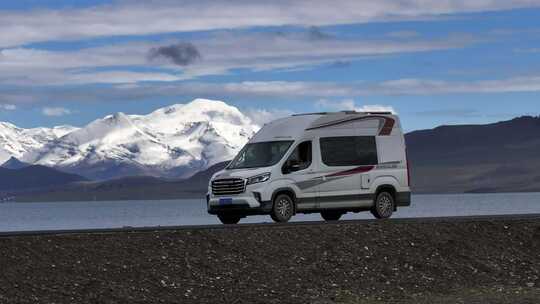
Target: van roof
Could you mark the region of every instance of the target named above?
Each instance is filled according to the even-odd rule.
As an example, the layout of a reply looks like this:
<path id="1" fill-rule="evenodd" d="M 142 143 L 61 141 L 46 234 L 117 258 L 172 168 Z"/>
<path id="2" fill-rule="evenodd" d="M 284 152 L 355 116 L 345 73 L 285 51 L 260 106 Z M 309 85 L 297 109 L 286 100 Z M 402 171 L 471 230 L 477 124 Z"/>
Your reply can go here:
<path id="1" fill-rule="evenodd" d="M 311 130 L 321 129 L 338 125 L 343 125 L 349 123 L 353 123 L 368 118 L 379 121 L 369 128 L 374 128 L 375 131 L 379 130 L 379 134 L 385 134 L 392 131 L 392 129 L 400 129 L 399 118 L 394 114 L 387 112 L 366 112 L 345 111 L 341 112 L 334 112 L 312 113 L 294 115 L 275 120 L 269 123 L 265 124 L 263 128 L 251 139 L 251 142 L 259 142 L 275 140 L 293 140 L 302 136 L 302 134 Z"/>

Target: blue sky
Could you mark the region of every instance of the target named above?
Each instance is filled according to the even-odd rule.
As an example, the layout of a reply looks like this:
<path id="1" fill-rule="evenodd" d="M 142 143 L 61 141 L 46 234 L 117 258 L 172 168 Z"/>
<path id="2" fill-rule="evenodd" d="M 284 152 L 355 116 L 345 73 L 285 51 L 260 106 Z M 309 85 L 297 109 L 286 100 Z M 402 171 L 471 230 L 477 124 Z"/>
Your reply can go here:
<path id="1" fill-rule="evenodd" d="M 23 127 L 52 126 L 62 124 L 82 125 L 113 112 L 143 114 L 173 103 L 185 103 L 197 97 L 219 99 L 236 106 L 260 121 L 295 112 L 390 108 L 401 114 L 406 130 L 434 127 L 441 124 L 484 123 L 509 119 L 518 115 L 540 115 L 540 1 L 521 0 L 459 1 L 354 1 L 336 0 L 331 7 L 323 0 L 275 1 L 265 6 L 253 1 L 177 1 L 163 0 L 141 1 L 35 1 L 0 1 L 0 119 Z"/>

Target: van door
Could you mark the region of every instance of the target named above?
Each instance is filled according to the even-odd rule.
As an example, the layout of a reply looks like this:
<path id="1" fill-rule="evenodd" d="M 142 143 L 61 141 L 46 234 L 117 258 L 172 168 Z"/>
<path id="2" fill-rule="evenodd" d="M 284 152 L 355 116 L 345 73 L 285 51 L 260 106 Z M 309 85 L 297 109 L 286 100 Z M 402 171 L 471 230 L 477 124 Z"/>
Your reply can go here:
<path id="1" fill-rule="evenodd" d="M 319 187 L 319 209 L 325 209 L 356 208 L 369 207 L 372 203 L 372 198 L 362 188 L 371 183 L 369 172 L 373 170 L 378 163 L 378 159 L 375 136 L 329 136 L 327 137 L 321 137 L 319 141 L 321 156 L 321 161 L 319 173 L 321 181 Z"/>
<path id="2" fill-rule="evenodd" d="M 315 209 L 317 204 L 317 195 L 318 187 L 317 183 L 313 178 L 315 174 L 313 160 L 313 145 L 312 140 L 306 140 L 298 144 L 291 153 L 285 162 L 282 167 L 282 173 L 284 177 L 292 181 L 294 184 L 297 196 L 297 209 L 300 211 Z"/>

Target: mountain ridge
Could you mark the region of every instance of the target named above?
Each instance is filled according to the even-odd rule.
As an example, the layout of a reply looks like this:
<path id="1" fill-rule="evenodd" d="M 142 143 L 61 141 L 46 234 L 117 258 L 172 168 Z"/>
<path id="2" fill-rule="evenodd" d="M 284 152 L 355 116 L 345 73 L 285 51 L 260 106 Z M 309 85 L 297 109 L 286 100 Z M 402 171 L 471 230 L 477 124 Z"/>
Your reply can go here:
<path id="1" fill-rule="evenodd" d="M 8 169 L 21 169 L 32 165 L 22 162 L 15 157 L 12 157 L 9 159 L 1 165 L 0 166 L 0 167 Z"/>
<path id="2" fill-rule="evenodd" d="M 46 189 L 50 188 L 74 183 L 88 181 L 84 177 L 74 174 L 65 173 L 45 166 L 37 165 L 32 165 L 18 169 L 11 169 L 0 167 L 0 194 L 5 193 L 15 193 L 22 190 L 26 192 Z"/>
<path id="3" fill-rule="evenodd" d="M 540 117 L 522 116 L 511 120 L 482 125 L 469 125 L 443 126 L 432 129 L 412 132 L 406 135 L 406 139 L 415 190 L 420 193 L 463 192 L 513 192 L 540 191 L 540 140 Z"/>
<path id="4" fill-rule="evenodd" d="M 77 129 L 76 127 L 66 125 L 49 128 L 36 128 L 24 129 L 7 122 L 0 122 L 0 163 L 4 163 L 12 157 L 14 157 L 21 160 L 26 153 L 39 149 L 49 142 L 65 135 Z"/>
<path id="5" fill-rule="evenodd" d="M 409 158 L 411 166 L 413 193 L 474 193 L 497 192 L 540 192 L 540 160 L 538 156 L 540 149 L 540 117 L 522 117 L 507 121 L 484 125 L 472 125 L 448 126 L 416 131 L 406 134 Z M 227 162 L 217 164 L 197 173 L 189 178 L 180 180 L 169 180 L 144 177 L 125 178 L 109 181 L 92 183 L 89 187 L 72 187 L 68 189 L 33 194 L 20 197 L 20 201 L 94 200 L 172 199 L 183 198 L 203 198 L 208 186 L 208 181 L 213 174 L 226 166 Z M 517 132 L 521 133 L 516 140 L 512 135 Z M 475 144 L 462 145 L 463 142 L 470 142 Z M 511 151 L 514 157 L 507 157 Z"/>
<path id="6" fill-rule="evenodd" d="M 135 175 L 174 178 L 182 178 L 233 157 L 247 141 L 259 128 L 250 118 L 240 112 L 237 108 L 220 101 L 204 99 L 196 99 L 188 103 L 173 105 L 156 110 L 146 115 L 129 115 L 120 112 L 97 119 L 81 128 L 63 127 L 70 132 L 61 133 L 59 128 L 48 128 L 22 129 L 9 124 L 9 137 L 5 136 L 5 147 L 10 139 L 18 149 L 4 149 L 3 158 L 8 156 L 15 157 L 26 163 L 43 165 L 66 172 L 81 174 L 90 179 L 105 180 Z M 39 140 L 31 136 L 40 132 L 48 134 Z M 24 142 L 32 142 L 23 148 L 18 137 Z M 28 136 L 19 137 L 13 134 L 25 134 Z"/>
<path id="7" fill-rule="evenodd" d="M 87 177 L 97 177 L 93 182 L 85 182 L 84 191 L 77 184 L 65 183 L 55 190 L 55 196 L 60 200 L 64 197 L 77 198 L 77 193 L 85 192 L 85 197 L 109 199 L 150 199 L 201 196 L 206 189 L 210 175 L 225 165 L 259 127 L 237 109 L 219 101 L 196 99 L 190 103 L 174 105 L 158 109 L 146 115 L 131 115 L 116 113 L 94 121 L 83 128 L 65 127 L 54 133 L 52 128 L 44 130 L 30 129 L 24 130 L 7 123 L 0 124 L 0 140 L 6 140 L 6 127 L 14 134 L 37 134 L 43 136 L 36 139 L 22 141 L 31 144 L 44 137 L 53 139 L 26 156 L 32 160 L 33 156 L 37 161 L 28 164 L 48 165 L 56 170 L 75 173 L 85 172 Z M 540 117 L 522 116 L 510 120 L 481 125 L 450 125 L 411 132 L 405 135 L 411 167 L 414 193 L 506 192 L 540 191 L 540 138 Z M 50 194 L 46 191 L 40 194 L 45 198 Z"/>

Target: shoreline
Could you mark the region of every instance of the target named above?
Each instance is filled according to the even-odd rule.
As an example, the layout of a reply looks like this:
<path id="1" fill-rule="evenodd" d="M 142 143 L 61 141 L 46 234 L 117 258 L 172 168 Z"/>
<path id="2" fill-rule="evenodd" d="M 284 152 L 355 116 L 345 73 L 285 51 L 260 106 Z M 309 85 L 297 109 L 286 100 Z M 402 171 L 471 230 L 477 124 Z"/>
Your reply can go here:
<path id="1" fill-rule="evenodd" d="M 166 198 L 156 199 L 138 198 L 130 199 L 90 200 L 43 200 L 39 201 L 29 200 L 30 201 L 25 200 L 19 201 L 15 200 L 5 201 L 0 201 L 0 204 L 5 203 L 69 203 L 92 202 L 119 202 L 142 201 L 157 201 L 155 202 L 164 201 L 193 200 L 204 200 L 204 193 L 200 196 L 189 196 L 178 198 Z M 469 196 L 486 195 L 517 195 L 524 194 L 522 195 L 531 194 L 540 194 L 540 191 L 519 191 L 517 192 L 454 192 L 442 193 L 420 192 L 412 193 L 413 196 L 436 196 L 440 195 L 447 196 L 456 196 L 465 195 Z"/>
<path id="2" fill-rule="evenodd" d="M 492 303 L 535 302 L 540 301 L 540 219 L 501 217 L 479 219 L 398 220 L 296 225 L 262 225 L 198 229 L 191 227 L 179 230 L 87 233 L 15 236 L 0 237 L 0 303 L 48 302 L 63 303 L 113 303 L 118 302 L 215 303 L 216 298 L 225 303 L 349 303 L 377 303 L 378 299 L 403 303 L 445 302 L 456 298 L 473 299 L 493 297 Z"/>
<path id="3" fill-rule="evenodd" d="M 38 236 L 54 236 L 77 235 L 105 234 L 114 233 L 146 233 L 151 232 L 155 233 L 164 232 L 178 231 L 203 230 L 248 229 L 270 227 L 277 229 L 281 227 L 288 228 L 293 228 L 293 226 L 318 226 L 322 225 L 326 226 L 339 225 L 377 224 L 382 220 L 374 219 L 348 219 L 330 222 L 327 222 L 321 219 L 317 221 L 292 221 L 285 223 L 265 222 L 245 223 L 241 223 L 233 225 L 215 224 L 203 224 L 168 226 L 143 226 L 139 227 L 129 226 L 106 228 L 72 229 L 32 230 L 10 231 L 0 231 L 0 238 L 5 237 Z M 540 221 L 540 213 L 524 213 L 521 214 L 480 215 L 436 217 L 414 217 L 392 218 L 388 220 L 395 224 L 419 223 L 474 222 L 497 221 L 502 220 L 515 222 L 530 221 Z"/>

